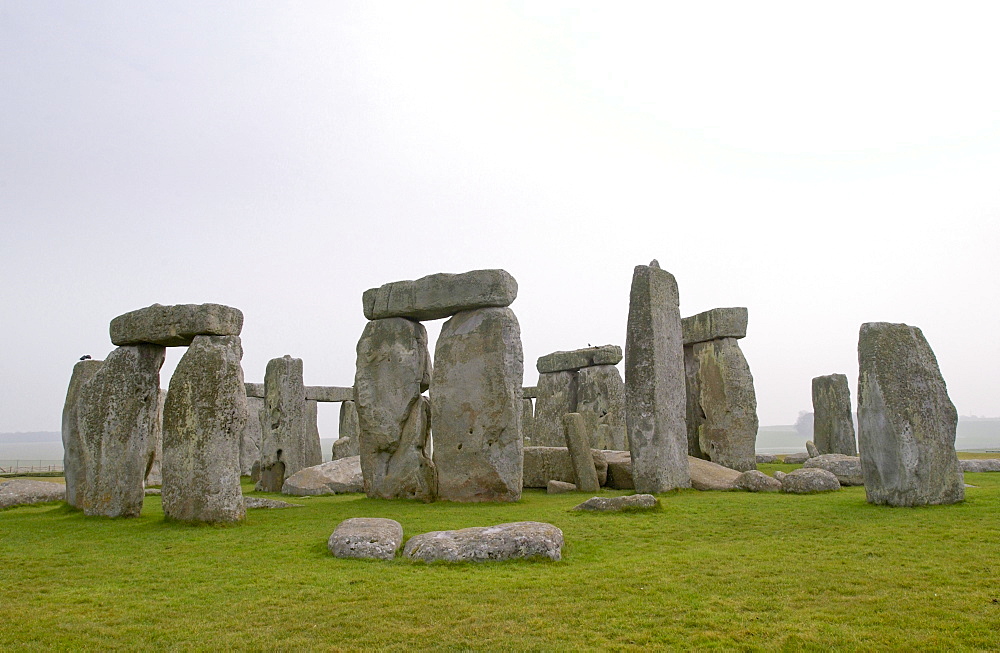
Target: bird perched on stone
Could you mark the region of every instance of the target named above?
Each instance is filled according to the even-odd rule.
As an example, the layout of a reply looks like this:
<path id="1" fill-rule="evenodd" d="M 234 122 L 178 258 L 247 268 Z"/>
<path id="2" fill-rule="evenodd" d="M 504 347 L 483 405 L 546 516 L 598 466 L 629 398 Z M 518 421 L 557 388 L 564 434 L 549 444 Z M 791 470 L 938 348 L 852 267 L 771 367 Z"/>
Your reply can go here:
<path id="1" fill-rule="evenodd" d="M 81 356 L 79 360 L 81 361 L 86 360 L 88 360 L 92 358 L 91 355 L 83 355 L 85 356 Z"/>

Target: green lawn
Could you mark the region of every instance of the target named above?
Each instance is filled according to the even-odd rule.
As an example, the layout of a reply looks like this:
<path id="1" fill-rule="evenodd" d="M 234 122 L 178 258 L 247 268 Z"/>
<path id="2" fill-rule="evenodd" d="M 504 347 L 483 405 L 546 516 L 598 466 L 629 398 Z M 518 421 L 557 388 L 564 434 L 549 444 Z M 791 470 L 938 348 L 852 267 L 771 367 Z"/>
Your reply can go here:
<path id="1" fill-rule="evenodd" d="M 250 511 L 246 524 L 232 527 L 191 526 L 163 521 L 159 496 L 147 497 L 142 518 L 126 520 L 89 519 L 59 503 L 0 511 L 0 648 L 9 650 L 178 648 L 298 650 L 355 649 L 634 649 L 657 648 L 998 650 L 1000 641 L 1000 474 L 967 474 L 967 501 L 959 505 L 905 509 L 868 506 L 862 487 L 809 496 L 685 491 L 661 495 L 662 512 L 610 515 L 567 512 L 590 494 L 554 495 L 527 490 L 521 503 L 502 505 L 423 504 L 345 496 L 292 499 L 304 508 Z M 325 542 L 340 519 L 380 515 L 400 520 L 407 537 L 426 531 L 523 520 L 547 521 L 563 529 L 566 541 L 562 561 L 458 565 L 340 560 L 328 555 Z M 764 471 L 793 469 L 792 465 L 761 465 Z"/>

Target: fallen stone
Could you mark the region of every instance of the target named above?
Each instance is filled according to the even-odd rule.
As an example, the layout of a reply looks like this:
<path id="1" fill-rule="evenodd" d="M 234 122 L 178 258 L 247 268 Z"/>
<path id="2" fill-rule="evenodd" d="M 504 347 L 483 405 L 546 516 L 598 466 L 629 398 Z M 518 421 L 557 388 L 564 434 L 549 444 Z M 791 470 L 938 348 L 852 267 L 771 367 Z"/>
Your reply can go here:
<path id="1" fill-rule="evenodd" d="M 298 504 L 294 504 L 278 500 L 260 497 L 245 497 L 244 500 L 246 509 L 278 509 L 299 507 L 303 507 Z"/>
<path id="2" fill-rule="evenodd" d="M 554 480 L 550 480 L 546 486 L 547 494 L 557 494 L 577 491 L 577 486 L 572 483 L 568 483 Z"/>
<path id="3" fill-rule="evenodd" d="M 755 459 L 757 464 L 767 464 L 780 462 L 777 456 L 769 454 L 756 454 Z"/>
<path id="4" fill-rule="evenodd" d="M 785 464 L 802 464 L 806 462 L 810 457 L 808 453 L 793 453 L 791 454 L 785 454 L 782 458 L 782 462 Z"/>
<path id="5" fill-rule="evenodd" d="M 562 416 L 576 411 L 577 399 L 577 376 L 571 372 L 556 372 L 539 375 L 534 413 L 534 429 L 532 444 L 536 446 L 560 447 L 565 445 L 563 431 Z"/>
<path id="6" fill-rule="evenodd" d="M 349 401 L 353 401 L 355 396 L 354 387 L 320 386 L 305 386 L 305 396 L 307 401 L 313 401 L 335 403 Z"/>
<path id="7" fill-rule="evenodd" d="M 239 336 L 243 325 L 243 313 L 238 309 L 222 305 L 209 303 L 165 306 L 156 304 L 124 314 L 113 319 L 110 324 L 111 342 L 117 346 L 152 344 L 167 347 L 188 346 L 197 335 Z"/>
<path id="8" fill-rule="evenodd" d="M 263 438 L 263 420 L 269 419 L 265 408 L 265 400 L 261 397 L 247 396 L 247 417 L 243 433 L 240 440 L 240 467 L 241 475 L 250 476 L 254 474 L 255 467 L 258 475 L 261 455 L 261 445 Z"/>
<path id="9" fill-rule="evenodd" d="M 757 470 L 749 470 L 740 474 L 734 484 L 734 489 L 739 490 L 753 492 L 779 492 L 782 488 L 782 482 Z"/>
<path id="10" fill-rule="evenodd" d="M 800 494 L 840 490 L 841 484 L 834 474 L 824 469 L 802 467 L 784 475 L 780 480 L 783 492 Z"/>
<path id="11" fill-rule="evenodd" d="M 968 459 L 959 461 L 960 467 L 963 472 L 971 472 L 975 473 L 986 472 L 1000 472 L 1000 459 Z"/>
<path id="12" fill-rule="evenodd" d="M 604 451 L 603 453 L 607 462 L 607 475 L 606 486 L 613 489 L 634 489 L 634 484 L 632 478 L 632 468 L 630 451 Z"/>
<path id="13" fill-rule="evenodd" d="M 861 466 L 861 458 L 854 456 L 847 456 L 843 454 L 834 453 L 816 456 L 811 458 L 804 463 L 803 467 L 824 469 L 834 474 L 842 486 L 860 486 L 865 484 Z"/>
<path id="14" fill-rule="evenodd" d="M 612 365 L 598 365 L 581 369 L 577 374 L 575 411 L 583 417 L 591 448 L 606 450 L 628 450 L 626 415 L 625 385 L 617 368 Z"/>
<path id="15" fill-rule="evenodd" d="M 501 524 L 489 527 L 476 527 L 450 531 L 429 532 L 412 537 L 405 546 L 403 556 L 413 560 L 459 562 L 501 561 L 522 559 L 545 558 L 555 561 L 560 560 L 564 534 L 558 527 L 545 523 L 528 521 Z"/>
<path id="16" fill-rule="evenodd" d="M 839 453 L 850 456 L 857 456 L 857 446 L 852 414 L 850 394 L 847 377 L 841 373 L 812 378 L 812 400 L 814 411 L 813 439 L 819 454 Z"/>
<path id="17" fill-rule="evenodd" d="M 622 360 L 622 349 L 616 345 L 604 345 L 569 351 L 558 351 L 541 357 L 537 360 L 536 368 L 539 373 L 550 373 L 562 371 L 574 371 L 587 367 L 598 365 L 615 365 Z"/>
<path id="18" fill-rule="evenodd" d="M 64 448 L 64 469 L 66 500 L 68 504 L 78 509 L 83 509 L 86 486 L 86 478 L 87 462 L 85 458 L 87 450 L 83 441 L 78 419 L 80 395 L 83 387 L 103 365 L 103 361 L 90 359 L 78 362 L 74 365 L 62 413 L 62 440 Z"/>
<path id="19" fill-rule="evenodd" d="M 780 482 L 787 476 L 787 473 L 786 473 L 782 471 L 775 471 L 773 475 L 774 478 Z"/>
<path id="20" fill-rule="evenodd" d="M 821 455 L 816 445 L 811 440 L 807 440 L 806 445 L 807 455 L 811 458 Z"/>
<path id="21" fill-rule="evenodd" d="M 554 480 L 573 484 L 575 477 L 574 472 L 568 449 L 564 447 L 523 447 L 523 488 L 546 488 L 549 481 Z M 608 470 L 608 464 L 605 458 L 605 452 L 593 450 L 591 452 L 600 485 L 606 482 Z"/>
<path id="22" fill-rule="evenodd" d="M 0 510 L 21 505 L 26 505 L 64 500 L 66 496 L 66 486 L 62 484 L 28 479 L 17 478 L 6 481 L 0 482 Z"/>
<path id="23" fill-rule="evenodd" d="M 746 307 L 737 307 L 733 308 L 717 308 L 682 319 L 683 340 L 684 346 L 718 339 L 729 338 L 740 339 L 746 336 L 748 320 L 748 312 Z"/>
<path id="24" fill-rule="evenodd" d="M 563 416 L 566 443 L 574 473 L 574 483 L 581 491 L 590 492 L 595 492 L 599 490 L 600 486 L 591 451 L 584 428 L 584 422 L 582 416 L 577 413 L 571 413 Z"/>
<path id="25" fill-rule="evenodd" d="M 360 456 L 353 456 L 323 463 L 319 465 L 300 470 L 285 480 L 281 490 L 283 494 L 297 496 L 309 496 L 348 493 L 359 493 L 364 491 L 364 482 L 360 460 Z"/>
<path id="26" fill-rule="evenodd" d="M 619 497 L 594 497 L 576 506 L 572 510 L 602 512 L 615 512 L 657 510 L 661 508 L 659 500 L 650 494 L 637 494 Z"/>
<path id="27" fill-rule="evenodd" d="M 692 488 L 702 491 L 726 491 L 734 489 L 734 485 L 742 472 L 702 459 L 689 457 L 688 462 Z"/>
<path id="28" fill-rule="evenodd" d="M 395 520 L 383 518 L 351 518 L 340 522 L 328 540 L 328 548 L 331 554 L 339 558 L 392 560 L 402 545 L 403 535 L 402 526 Z"/>
<path id="29" fill-rule="evenodd" d="M 265 403 L 262 421 L 262 435 L 260 465 L 260 477 L 256 485 L 257 491 L 280 492 L 284 480 L 299 470 L 322 463 L 322 454 L 318 437 L 311 437 L 307 422 L 307 413 L 303 379 L 303 360 L 286 355 L 269 361 L 265 373 Z"/>
<path id="30" fill-rule="evenodd" d="M 420 320 L 432 320 L 448 317 L 463 311 L 492 307 L 505 307 L 510 305 L 517 296 L 517 282 L 509 273 L 500 269 L 488 269 L 456 274 L 443 273 L 430 275 L 414 281 L 397 281 L 367 290 L 363 295 L 364 316 L 370 320 L 398 317 Z"/>

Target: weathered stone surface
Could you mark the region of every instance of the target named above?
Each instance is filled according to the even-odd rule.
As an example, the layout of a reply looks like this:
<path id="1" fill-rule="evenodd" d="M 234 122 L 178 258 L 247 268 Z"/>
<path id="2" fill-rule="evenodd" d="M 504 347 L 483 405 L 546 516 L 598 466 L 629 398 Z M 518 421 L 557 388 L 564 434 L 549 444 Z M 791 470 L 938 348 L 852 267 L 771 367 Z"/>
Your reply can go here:
<path id="1" fill-rule="evenodd" d="M 239 336 L 243 325 L 243 313 L 238 309 L 222 305 L 209 303 L 165 306 L 156 304 L 124 314 L 113 319 L 110 324 L 110 334 L 112 343 L 118 346 L 144 344 L 152 344 L 164 346 L 188 346 L 199 335 Z"/>
<path id="2" fill-rule="evenodd" d="M 432 320 L 448 317 L 464 311 L 490 307 L 505 307 L 510 305 L 517 296 L 517 283 L 509 273 L 500 269 L 488 269 L 456 274 L 443 273 L 430 275 L 414 281 L 397 281 L 367 290 L 363 295 L 363 305 L 365 317 L 370 320 L 397 317 L 419 320 Z"/>
<path id="3" fill-rule="evenodd" d="M 794 453 L 790 454 L 785 454 L 782 459 L 782 462 L 786 464 L 803 464 L 810 457 L 808 453 Z"/>
<path id="4" fill-rule="evenodd" d="M 163 413 L 163 475 L 162 498 L 165 517 L 182 521 L 214 523 L 238 522 L 245 518 L 245 507 L 240 482 L 240 441 L 244 433 L 248 412 L 241 362 L 243 351 L 239 336 L 197 336 L 179 362 L 171 378 Z"/>
<path id="5" fill-rule="evenodd" d="M 438 492 L 441 499 L 456 501 L 515 501 L 520 498 L 522 486 L 522 438 L 521 429 L 523 356 L 519 324 L 510 308 L 485 308 L 457 313 L 443 325 L 435 350 L 435 369 L 430 390 L 434 430 L 434 460 L 438 470 Z"/>
<path id="6" fill-rule="evenodd" d="M 628 450 L 626 419 L 625 385 L 617 368 L 612 365 L 599 365 L 582 369 L 577 374 L 575 411 L 583 417 L 591 447 L 604 450 Z"/>
<path id="7" fill-rule="evenodd" d="M 728 338 L 738 339 L 746 337 L 748 318 L 748 312 L 746 307 L 735 307 L 733 308 L 717 308 L 682 319 L 683 341 L 685 345 L 691 345 L 696 343 Z"/>
<path id="8" fill-rule="evenodd" d="M 328 548 L 331 554 L 339 558 L 350 558 L 392 560 L 402 545 L 403 535 L 402 526 L 395 520 L 383 518 L 351 518 L 340 522 L 328 540 Z"/>
<path id="9" fill-rule="evenodd" d="M 333 444 L 332 460 L 360 455 L 360 449 L 359 445 L 360 431 L 359 420 L 355 401 L 345 401 L 341 403 L 339 418 L 339 437 Z"/>
<path id="10" fill-rule="evenodd" d="M 436 493 L 436 466 L 430 457 L 428 401 L 420 394 L 430 386 L 431 368 L 425 328 L 417 322 L 402 318 L 370 320 L 357 344 L 357 364 L 355 380 L 355 401 L 359 422 L 359 444 L 365 491 L 369 497 L 386 498 L 409 498 L 432 501 Z"/>
<path id="11" fill-rule="evenodd" d="M 577 413 L 571 413 L 563 416 L 563 422 L 566 442 L 571 464 L 574 472 L 574 483 L 579 490 L 589 492 L 595 492 L 599 490 L 600 486 L 586 433 L 582 416 Z"/>
<path id="12" fill-rule="evenodd" d="M 859 346 L 859 445 L 868 503 L 901 506 L 954 503 L 964 500 L 964 485 L 954 445 L 957 425 L 957 412 L 949 397 L 935 357 L 920 329 L 903 324 L 867 323 L 860 328 Z"/>
<path id="13" fill-rule="evenodd" d="M 734 484 L 741 474 L 739 471 L 699 458 L 689 457 L 689 471 L 692 488 L 703 491 L 726 491 L 734 489 Z"/>
<path id="14" fill-rule="evenodd" d="M 659 500 L 650 494 L 635 494 L 635 495 L 616 497 L 594 497 L 576 506 L 572 510 L 602 512 L 640 511 L 651 510 L 657 510 L 661 508 Z"/>
<path id="15" fill-rule="evenodd" d="M 534 432 L 534 408 L 532 400 L 529 397 L 522 400 L 522 417 L 521 421 L 522 431 L 522 439 L 525 446 L 531 446 Z"/>
<path id="16" fill-rule="evenodd" d="M 806 444 L 807 455 L 811 458 L 816 457 L 820 455 L 820 453 L 813 441 L 807 439 Z"/>
<path id="17" fill-rule="evenodd" d="M 783 492 L 800 494 L 840 490 L 841 484 L 834 474 L 824 469 L 803 467 L 783 475 L 780 480 Z"/>
<path id="18" fill-rule="evenodd" d="M 561 447 L 565 445 L 562 427 L 562 416 L 576 411 L 577 383 L 577 376 L 571 372 L 557 372 L 540 375 L 535 403 L 533 446 Z"/>
<path id="19" fill-rule="evenodd" d="M 62 484 L 50 482 L 18 478 L 0 482 L 0 510 L 14 506 L 65 500 L 67 487 Z"/>
<path id="20" fill-rule="evenodd" d="M 986 472 L 1000 472 L 1000 459 L 971 459 L 969 460 L 959 460 L 960 468 L 963 472 L 971 472 L 975 473 Z"/>
<path id="21" fill-rule="evenodd" d="M 824 469 L 834 474 L 842 486 L 859 486 L 864 484 L 864 479 L 862 471 L 860 458 L 855 456 L 847 456 L 843 454 L 835 453 L 833 454 L 824 454 L 812 457 L 803 464 L 803 468 L 815 468 Z"/>
<path id="22" fill-rule="evenodd" d="M 159 372 L 166 350 L 160 345 L 120 346 L 108 356 L 103 365 L 81 389 L 78 407 L 78 424 L 82 441 L 86 449 L 84 456 L 87 466 L 83 508 L 86 515 L 99 515 L 111 517 L 134 517 L 140 514 L 144 496 L 143 487 L 147 458 L 147 441 L 156 427 L 159 393 Z"/>
<path id="23" fill-rule="evenodd" d="M 538 390 L 537 386 L 524 386 L 522 390 L 523 394 L 523 398 L 528 399 L 533 399 L 537 398 L 538 394 Z"/>
<path id="24" fill-rule="evenodd" d="M 258 398 L 263 399 L 265 396 L 265 384 L 261 383 L 245 383 L 245 387 L 248 398 Z"/>
<path id="25" fill-rule="evenodd" d="M 734 489 L 739 490 L 753 492 L 776 492 L 780 491 L 782 487 L 782 483 L 778 480 L 767 475 L 757 470 L 749 470 L 740 474 L 734 484 Z"/>
<path id="26" fill-rule="evenodd" d="M 318 426 L 318 401 L 307 399 L 305 405 L 306 437 L 306 442 L 311 445 L 314 444 L 321 449 L 317 452 L 313 452 L 314 457 L 318 455 L 319 460 L 322 461 L 321 443 L 320 434 Z"/>
<path id="27" fill-rule="evenodd" d="M 103 361 L 90 359 L 78 362 L 74 365 L 62 413 L 62 440 L 64 448 L 64 470 L 66 498 L 67 503 L 77 509 L 83 509 L 84 499 L 86 492 L 86 480 L 87 462 L 85 458 L 87 450 L 82 439 L 78 421 L 79 403 L 82 388 L 103 365 Z"/>
<path id="28" fill-rule="evenodd" d="M 776 455 L 766 454 L 756 454 L 755 458 L 757 464 L 774 463 L 780 462 Z"/>
<path id="29" fill-rule="evenodd" d="M 322 454 L 318 438 L 310 436 L 307 419 L 302 360 L 286 355 L 269 361 L 265 373 L 264 413 L 261 419 L 262 432 L 260 470 L 260 477 L 256 486 L 257 491 L 280 492 L 285 479 L 301 469 L 322 463 Z"/>
<path id="30" fill-rule="evenodd" d="M 578 487 L 574 484 L 555 480 L 550 480 L 546 486 L 547 494 L 556 494 L 576 491 Z"/>
<path id="31" fill-rule="evenodd" d="M 334 403 L 354 400 L 355 394 L 353 387 L 321 386 L 305 386 L 305 396 L 307 401 L 329 402 Z"/>
<path id="32" fill-rule="evenodd" d="M 857 446 L 853 421 L 850 394 L 847 377 L 841 373 L 812 378 L 812 400 L 814 411 L 813 440 L 819 454 L 839 453 L 850 456 L 857 456 Z"/>
<path id="33" fill-rule="evenodd" d="M 348 493 L 359 493 L 364 491 L 364 481 L 362 472 L 360 456 L 353 456 L 323 463 L 319 465 L 300 470 L 285 480 L 282 490 L 283 495 L 306 496 Z"/>
<path id="34" fill-rule="evenodd" d="M 333 454 L 332 459 L 335 460 L 355 456 L 360 456 L 360 449 L 359 438 L 340 438 L 333 443 Z"/>
<path id="35" fill-rule="evenodd" d="M 628 451 L 603 451 L 607 462 L 607 475 L 606 486 L 615 489 L 634 489 L 634 484 L 632 478 L 632 471 L 631 456 Z"/>
<path id="36" fill-rule="evenodd" d="M 774 472 L 773 477 L 780 482 L 788 475 L 784 472 L 779 470 Z"/>
<path id="37" fill-rule="evenodd" d="M 161 488 L 147 488 L 143 491 L 145 496 L 161 496 L 162 492 Z"/>
<path id="38" fill-rule="evenodd" d="M 439 561 L 460 562 L 498 561 L 537 558 L 545 558 L 556 561 L 560 560 L 563 541 L 562 531 L 551 524 L 527 521 L 501 524 L 489 527 L 476 527 L 450 531 L 429 532 L 412 537 L 405 546 L 403 554 L 407 558 L 429 562 Z"/>
<path id="39" fill-rule="evenodd" d="M 616 345 L 604 345 L 569 351 L 558 351 L 541 357 L 537 360 L 536 367 L 539 373 L 543 374 L 564 371 L 574 371 L 587 367 L 598 365 L 615 365 L 622 360 L 622 349 Z"/>
<path id="40" fill-rule="evenodd" d="M 735 338 L 725 338 L 684 346 L 686 383 L 687 437 L 689 455 L 708 460 L 739 471 L 756 469 L 755 447 L 758 424 L 753 376 Z"/>
<path id="41" fill-rule="evenodd" d="M 278 509 L 299 507 L 303 507 L 298 504 L 294 504 L 278 500 L 260 497 L 245 497 L 244 501 L 246 509 Z"/>
<path id="42" fill-rule="evenodd" d="M 575 476 L 567 447 L 523 447 L 523 488 L 546 488 L 549 481 L 554 480 L 570 483 L 574 482 Z M 605 456 L 607 452 L 592 450 L 591 452 L 600 485 L 604 484 L 607 478 L 608 466 Z"/>
<path id="43" fill-rule="evenodd" d="M 248 476 L 259 475 L 261 452 L 261 446 L 263 438 L 263 421 L 269 418 L 265 406 L 265 400 L 261 397 L 247 396 L 247 408 L 248 412 L 244 430 L 240 442 L 240 465 L 241 475 Z"/>
<path id="44" fill-rule="evenodd" d="M 625 375 L 628 437 L 632 456 L 633 481 L 639 492 L 660 492 L 691 485 L 688 469 L 686 422 L 686 388 L 678 290 L 674 277 L 653 261 L 650 266 L 636 266 L 631 287 L 625 356 Z"/>
<path id="45" fill-rule="evenodd" d="M 163 414 L 167 392 L 161 388 L 158 397 L 156 424 L 147 441 L 146 466 L 144 477 L 144 487 L 162 486 L 163 431 Z"/>

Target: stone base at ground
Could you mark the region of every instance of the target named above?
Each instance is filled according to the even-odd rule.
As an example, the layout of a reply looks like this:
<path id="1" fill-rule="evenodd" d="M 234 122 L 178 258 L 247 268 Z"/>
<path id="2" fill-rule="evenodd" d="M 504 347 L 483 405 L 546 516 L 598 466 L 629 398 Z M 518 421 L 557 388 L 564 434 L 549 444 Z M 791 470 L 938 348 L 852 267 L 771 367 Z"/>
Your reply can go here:
<path id="1" fill-rule="evenodd" d="M 802 464 L 809 459 L 809 453 L 794 453 L 784 455 L 781 462 L 788 464 Z"/>
<path id="2" fill-rule="evenodd" d="M 688 460 L 691 485 L 694 489 L 705 491 L 715 490 L 720 491 L 733 490 L 735 481 L 740 477 L 741 472 L 709 461 L 689 456 Z"/>
<path id="3" fill-rule="evenodd" d="M 66 486 L 62 484 L 18 478 L 0 482 L 0 509 L 8 508 L 13 506 L 64 500 L 66 493 Z"/>
<path id="4" fill-rule="evenodd" d="M 842 486 L 859 486 L 864 485 L 864 478 L 861 467 L 860 457 L 833 453 L 812 457 L 804 463 L 803 467 L 824 469 L 834 474 Z"/>
<path id="5" fill-rule="evenodd" d="M 365 491 L 360 461 L 360 455 L 328 462 L 315 466 L 300 470 L 285 480 L 281 490 L 283 494 L 295 496 L 308 496 L 347 493 L 357 493 Z"/>
<path id="6" fill-rule="evenodd" d="M 607 462 L 607 479 L 605 485 L 610 488 L 617 489 L 634 489 L 632 474 L 631 454 L 627 451 L 602 451 Z"/>
<path id="7" fill-rule="evenodd" d="M 788 493 L 795 493 L 799 494 L 840 490 L 841 484 L 834 474 L 823 469 L 815 468 L 801 468 L 784 475 L 780 480 L 782 485 L 782 491 Z"/>
<path id="8" fill-rule="evenodd" d="M 594 497 L 574 507 L 573 510 L 583 511 L 604 512 L 639 511 L 660 509 L 660 504 L 657 498 L 649 494 L 637 494 L 620 497 Z"/>
<path id="9" fill-rule="evenodd" d="M 428 562 L 440 561 L 457 562 L 499 561 L 520 559 L 545 558 L 556 561 L 560 560 L 564 534 L 558 527 L 545 523 L 528 521 L 501 524 L 489 527 L 476 527 L 450 531 L 437 531 L 414 536 L 407 542 L 403 555 L 408 558 Z"/>
<path id="10" fill-rule="evenodd" d="M 381 518 L 352 518 L 343 521 L 338 525 L 328 540 L 328 548 L 331 554 L 339 558 L 353 558 L 391 560 L 402 545 L 403 535 L 403 528 L 396 520 Z"/>
<path id="11" fill-rule="evenodd" d="M 776 492 L 780 491 L 782 487 L 782 483 L 776 479 L 769 476 L 758 470 L 749 470 L 740 474 L 739 478 L 734 482 L 734 489 L 739 490 L 753 492 Z"/>
<path id="12" fill-rule="evenodd" d="M 569 483 L 575 483 L 575 476 L 568 449 L 564 447 L 524 447 L 523 488 L 546 488 L 549 481 L 554 480 Z M 602 486 L 606 481 L 608 468 L 604 452 L 596 450 L 591 450 L 599 482 Z"/>
<path id="13" fill-rule="evenodd" d="M 552 480 L 548 482 L 546 490 L 548 494 L 556 494 L 577 491 L 577 485 L 560 481 Z"/>
<path id="14" fill-rule="evenodd" d="M 780 462 L 777 456 L 769 454 L 756 454 L 755 458 L 757 464 L 771 463 L 775 463 Z"/>
<path id="15" fill-rule="evenodd" d="M 299 507 L 303 507 L 300 505 L 262 497 L 244 497 L 245 509 L 277 509 Z"/>

